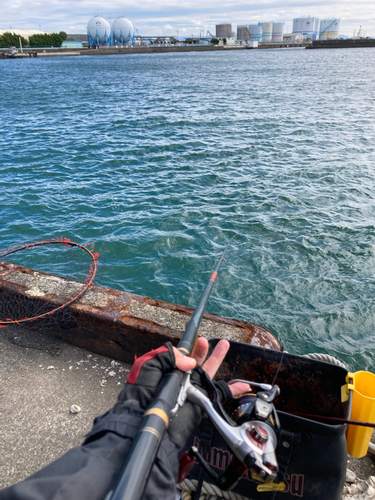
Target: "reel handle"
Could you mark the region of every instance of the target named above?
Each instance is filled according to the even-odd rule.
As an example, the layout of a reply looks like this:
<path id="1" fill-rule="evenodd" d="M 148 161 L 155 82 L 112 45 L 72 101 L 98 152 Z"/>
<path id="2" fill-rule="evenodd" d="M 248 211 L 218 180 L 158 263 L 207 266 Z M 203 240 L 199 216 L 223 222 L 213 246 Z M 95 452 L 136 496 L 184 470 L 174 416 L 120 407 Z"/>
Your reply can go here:
<path id="1" fill-rule="evenodd" d="M 194 457 L 194 461 L 199 463 L 200 465 L 215 484 L 221 489 L 225 490 L 229 490 L 233 488 L 246 470 L 247 470 L 248 466 L 241 463 L 233 454 L 230 464 L 220 477 L 215 471 L 206 461 L 199 452 L 197 448 L 193 446 L 186 455 Z"/>

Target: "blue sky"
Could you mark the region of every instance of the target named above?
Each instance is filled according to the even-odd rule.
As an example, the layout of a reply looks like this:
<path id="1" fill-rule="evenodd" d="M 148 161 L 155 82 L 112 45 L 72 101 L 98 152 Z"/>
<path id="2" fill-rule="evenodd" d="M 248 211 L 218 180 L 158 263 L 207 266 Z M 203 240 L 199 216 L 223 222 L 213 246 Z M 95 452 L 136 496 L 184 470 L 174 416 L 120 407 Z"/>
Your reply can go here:
<path id="1" fill-rule="evenodd" d="M 350 36 L 362 26 L 366 36 L 375 36 L 375 2 L 371 0 L 334 0 L 330 2 L 319 0 L 285 0 L 281 1 L 269 0 L 260 1 L 228 0 L 221 4 L 210 0 L 130 0 L 112 0 L 108 2 L 101 0 L 31 0 L 0 0 L 0 8 L 1 14 L 0 29 L 41 29 L 47 31 L 65 31 L 69 33 L 85 33 L 87 24 L 90 18 L 96 15 L 100 15 L 108 20 L 123 16 L 128 18 L 140 35 L 169 35 L 188 36 L 210 32 L 215 34 L 215 25 L 221 23 L 231 23 L 234 31 L 238 24 L 249 24 L 261 21 L 286 21 L 286 31 L 291 31 L 293 18 L 305 16 L 313 16 L 321 18 L 340 18 L 340 33 Z"/>

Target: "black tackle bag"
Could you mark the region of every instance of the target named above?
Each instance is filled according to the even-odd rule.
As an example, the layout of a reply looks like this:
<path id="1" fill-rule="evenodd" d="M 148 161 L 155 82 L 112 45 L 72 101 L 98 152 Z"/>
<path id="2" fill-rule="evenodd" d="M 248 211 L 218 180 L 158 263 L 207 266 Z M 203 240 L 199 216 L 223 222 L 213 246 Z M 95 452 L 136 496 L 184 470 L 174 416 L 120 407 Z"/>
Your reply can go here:
<path id="1" fill-rule="evenodd" d="M 258 482 L 253 480 L 248 470 L 232 491 L 246 498 L 253 500 L 340 500 L 346 476 L 347 454 L 345 433 L 347 425 L 331 425 L 315 417 L 303 417 L 296 414 L 346 418 L 350 417 L 350 401 L 341 403 L 341 387 L 346 384 L 347 370 L 339 366 L 307 358 L 231 341 L 230 349 L 215 378 L 228 381 L 237 378 L 255 382 L 272 383 L 277 372 L 277 377 L 274 383 L 280 387 L 280 396 L 273 401 L 281 424 L 276 453 L 280 472 L 286 485 L 286 491 L 276 491 L 262 492 L 257 491 Z M 206 460 L 219 473 L 227 468 L 231 458 L 231 453 L 223 439 L 208 419 L 204 418 L 200 426 L 189 439 L 188 447 L 195 445 Z M 199 479 L 200 467 L 196 464 L 189 475 L 189 479 Z M 220 339 L 210 339 L 210 352 Z M 204 481 L 211 482 L 206 475 Z"/>

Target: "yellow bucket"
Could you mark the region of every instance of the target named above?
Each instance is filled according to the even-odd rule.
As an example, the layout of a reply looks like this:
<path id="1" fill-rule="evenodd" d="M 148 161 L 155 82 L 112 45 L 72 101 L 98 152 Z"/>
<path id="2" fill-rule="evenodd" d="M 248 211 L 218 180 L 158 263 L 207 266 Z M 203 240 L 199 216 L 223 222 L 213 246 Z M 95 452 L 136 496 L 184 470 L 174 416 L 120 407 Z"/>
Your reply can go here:
<path id="1" fill-rule="evenodd" d="M 361 371 L 355 373 L 348 373 L 347 378 L 348 386 L 349 390 L 353 390 L 352 408 L 350 420 L 375 423 L 375 375 L 369 372 Z M 347 431 L 346 437 L 347 443 L 347 450 L 350 455 L 357 458 L 361 458 L 367 454 L 368 448 L 373 430 L 372 428 L 361 426 L 349 425 Z"/>

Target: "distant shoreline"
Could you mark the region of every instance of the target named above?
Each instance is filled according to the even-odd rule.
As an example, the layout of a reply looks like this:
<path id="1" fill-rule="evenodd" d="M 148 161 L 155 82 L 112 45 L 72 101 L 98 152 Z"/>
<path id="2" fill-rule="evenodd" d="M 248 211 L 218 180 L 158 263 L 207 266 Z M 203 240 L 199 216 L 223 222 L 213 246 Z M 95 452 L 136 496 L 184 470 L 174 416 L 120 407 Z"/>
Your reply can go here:
<path id="1" fill-rule="evenodd" d="M 336 39 L 338 40 L 313 41 L 309 43 L 260 43 L 257 48 L 251 48 L 244 45 L 215 45 L 153 46 L 138 45 L 130 46 L 105 46 L 98 48 L 42 48 L 24 49 L 23 53 L 19 53 L 11 58 L 18 59 L 33 57 L 79 56 L 125 55 L 128 54 L 150 54 L 180 52 L 198 52 L 219 51 L 224 52 L 228 51 L 247 50 L 280 49 L 291 49 L 295 48 L 318 49 L 346 48 L 375 47 L 375 39 Z M 8 49 L 0 49 L 0 59 L 6 59 L 10 58 L 7 54 Z"/>
<path id="2" fill-rule="evenodd" d="M 82 55 L 89 56 L 108 55 L 131 54 L 148 54 L 178 52 L 196 52 L 219 51 L 224 52 L 228 51 L 245 50 L 271 49 L 282 48 L 303 48 L 307 44 L 283 43 L 277 43 L 273 44 L 260 44 L 257 49 L 250 49 L 246 46 L 201 45 L 183 46 L 140 46 L 118 47 L 110 46 L 98 48 L 56 48 L 24 49 L 24 54 L 17 54 L 16 59 L 20 58 L 29 57 L 29 52 L 37 53 L 37 57 L 75 56 Z M 6 58 L 6 49 L 0 50 L 0 58 Z"/>

